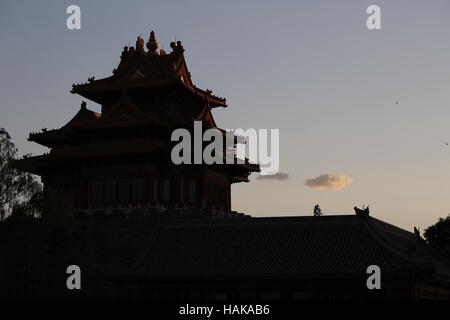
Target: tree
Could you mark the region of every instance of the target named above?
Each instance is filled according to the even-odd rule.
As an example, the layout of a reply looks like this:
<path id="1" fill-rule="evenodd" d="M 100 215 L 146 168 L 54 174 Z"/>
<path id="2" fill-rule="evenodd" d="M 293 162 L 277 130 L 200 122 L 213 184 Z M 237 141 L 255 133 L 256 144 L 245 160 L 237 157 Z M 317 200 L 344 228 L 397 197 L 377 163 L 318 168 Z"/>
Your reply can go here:
<path id="1" fill-rule="evenodd" d="M 427 228 L 424 233 L 425 238 L 429 245 L 439 250 L 446 256 L 450 258 L 450 215 L 445 218 L 440 218 L 437 223 Z"/>
<path id="2" fill-rule="evenodd" d="M 41 193 L 42 188 L 41 185 L 31 174 L 19 171 L 11 166 L 11 162 L 17 159 L 17 153 L 18 151 L 9 134 L 4 128 L 0 128 L 0 221 L 8 217 L 16 208 L 30 208 L 34 202 L 37 194 Z"/>

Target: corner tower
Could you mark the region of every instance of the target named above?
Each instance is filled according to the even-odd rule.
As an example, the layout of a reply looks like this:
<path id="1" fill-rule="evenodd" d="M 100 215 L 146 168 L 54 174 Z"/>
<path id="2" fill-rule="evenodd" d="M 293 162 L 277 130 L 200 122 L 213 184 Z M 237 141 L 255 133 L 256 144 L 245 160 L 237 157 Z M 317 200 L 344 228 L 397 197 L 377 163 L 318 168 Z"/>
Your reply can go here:
<path id="1" fill-rule="evenodd" d="M 259 165 L 246 162 L 241 164 L 187 165 L 174 165 L 170 156 L 174 142 L 170 141 L 173 130 L 183 127 L 193 133 L 194 121 L 201 121 L 203 130 L 214 128 L 220 131 L 224 139 L 231 133 L 217 127 L 212 112 L 214 108 L 227 107 L 226 99 L 213 95 L 211 91 L 197 88 L 193 83 L 184 58 L 184 49 L 180 41 L 170 43 L 171 53 L 159 49 L 153 30 L 147 43 L 139 36 L 134 47 L 124 47 L 119 64 L 113 71 L 113 76 L 101 79 L 89 78 L 87 83 L 73 84 L 71 92 L 101 105 L 101 114 L 88 109 L 84 100 L 80 109 L 70 121 L 59 129 L 30 133 L 29 140 L 50 148 L 49 153 L 16 161 L 17 168 L 42 176 L 45 192 L 54 192 L 74 213 L 87 214 L 96 212 L 113 213 L 119 211 L 144 211 L 152 207 L 210 209 L 218 215 L 227 215 L 231 209 L 231 183 L 246 182 L 251 172 L 259 171 Z"/>

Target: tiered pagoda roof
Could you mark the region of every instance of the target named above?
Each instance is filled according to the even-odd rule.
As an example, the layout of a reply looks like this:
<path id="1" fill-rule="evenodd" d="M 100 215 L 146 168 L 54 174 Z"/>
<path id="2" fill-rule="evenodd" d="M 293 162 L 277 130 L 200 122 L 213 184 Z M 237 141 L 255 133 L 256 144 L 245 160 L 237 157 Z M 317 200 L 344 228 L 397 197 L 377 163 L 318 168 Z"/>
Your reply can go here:
<path id="1" fill-rule="evenodd" d="M 169 85 L 179 85 L 194 95 L 206 100 L 213 107 L 227 107 L 226 99 L 213 95 L 211 90 L 203 90 L 197 87 L 192 83 L 191 76 L 186 64 L 184 56 L 184 49 L 180 41 L 170 43 L 173 52 L 167 53 L 163 50 L 158 50 L 158 42 L 156 41 L 154 32 L 152 31 L 149 40 L 146 45 L 149 51 L 144 51 L 144 40 L 138 36 L 136 43 L 136 48 L 132 47 L 124 47 L 118 67 L 113 70 L 113 75 L 109 77 L 97 80 L 90 78 L 87 83 L 78 84 L 74 84 L 71 91 L 73 93 L 77 93 L 91 100 L 101 104 L 105 103 L 104 92 L 119 92 L 125 89 L 147 89 Z"/>
<path id="2" fill-rule="evenodd" d="M 17 164 L 19 168 L 38 174 L 42 171 L 35 168 L 44 167 L 59 159 L 70 159 L 94 157 L 107 157 L 113 155 L 128 155 L 170 150 L 170 143 L 165 145 L 160 141 L 166 139 L 148 134 L 145 138 L 135 134 L 121 136 L 117 139 L 117 133 L 125 130 L 138 132 L 139 128 L 153 128 L 154 132 L 170 132 L 177 128 L 192 128 L 193 121 L 203 121 L 203 129 L 216 128 L 225 136 L 234 134 L 217 127 L 211 109 L 217 107 L 227 107 L 226 99 L 213 95 L 211 90 L 203 90 L 196 87 L 192 82 L 184 56 L 184 49 L 180 41 L 171 43 L 172 52 L 168 53 L 159 49 L 153 30 L 144 50 L 144 39 L 138 37 L 135 47 L 125 47 L 121 55 L 119 65 L 113 71 L 112 76 L 96 80 L 93 76 L 85 83 L 73 85 L 71 91 L 102 105 L 101 114 L 88 109 L 84 100 L 80 109 L 70 121 L 59 129 L 50 130 L 44 129 L 40 132 L 31 133 L 28 140 L 38 143 L 52 149 L 47 155 L 25 159 Z M 235 164 L 239 172 L 246 172 L 259 171 L 259 166 L 247 162 L 243 164 Z M 238 173 L 233 181 L 248 181 L 248 173 L 243 176 Z M 239 137 L 234 137 L 237 144 Z"/>

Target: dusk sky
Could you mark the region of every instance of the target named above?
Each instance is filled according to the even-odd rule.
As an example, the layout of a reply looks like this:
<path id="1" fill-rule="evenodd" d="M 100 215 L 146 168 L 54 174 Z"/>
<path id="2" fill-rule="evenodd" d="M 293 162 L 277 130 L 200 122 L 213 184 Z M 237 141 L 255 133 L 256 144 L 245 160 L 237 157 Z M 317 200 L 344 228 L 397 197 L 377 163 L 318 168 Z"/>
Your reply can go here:
<path id="1" fill-rule="evenodd" d="M 318 202 L 325 214 L 354 214 L 353 206 L 370 205 L 370 215 L 409 230 L 416 226 L 424 229 L 450 213 L 450 145 L 450 77 L 450 1 L 446 0 L 244 1 L 25 1 L 0 1 L 0 126 L 8 130 L 21 153 L 39 154 L 48 150 L 27 140 L 29 132 L 61 127 L 74 116 L 84 98 L 70 93 L 72 83 L 84 82 L 92 75 L 97 79 L 112 75 L 124 46 L 133 45 L 140 34 L 147 41 L 150 31 L 154 30 L 161 47 L 169 51 L 169 42 L 181 40 L 194 84 L 226 98 L 230 107 L 214 109 L 215 120 L 221 128 L 274 128 L 280 130 L 280 169 L 285 179 L 257 179 L 253 174 L 250 182 L 232 186 L 232 209 L 258 216 L 312 215 L 313 206 Z M 343 175 L 343 184 L 335 190 L 314 188 L 312 179 L 326 174 Z M 381 6 L 382 30 L 368 30 L 366 9 L 371 3 Z M 71 3 L 81 7 L 81 30 L 68 30 L 66 9 Z M 87 108 L 99 111 L 99 105 L 87 100 Z"/>

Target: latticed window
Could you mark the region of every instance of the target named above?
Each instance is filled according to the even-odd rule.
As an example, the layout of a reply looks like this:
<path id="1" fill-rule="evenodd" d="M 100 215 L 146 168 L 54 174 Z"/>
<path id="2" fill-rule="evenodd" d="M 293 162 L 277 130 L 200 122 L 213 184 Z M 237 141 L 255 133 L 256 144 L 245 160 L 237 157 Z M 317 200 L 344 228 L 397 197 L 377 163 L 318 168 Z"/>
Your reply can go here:
<path id="1" fill-rule="evenodd" d="M 152 192 L 152 200 L 154 201 L 158 201 L 159 199 L 159 179 L 155 178 L 153 179 Z"/>
<path id="2" fill-rule="evenodd" d="M 110 179 L 105 181 L 105 202 L 108 206 L 117 202 L 117 181 L 113 179 Z"/>
<path id="3" fill-rule="evenodd" d="M 130 180 L 128 179 L 119 179 L 118 184 L 118 194 L 119 202 L 122 204 L 128 204 L 130 201 Z"/>
<path id="4" fill-rule="evenodd" d="M 164 179 L 162 185 L 162 201 L 165 202 L 170 202 L 170 180 L 168 179 Z"/>
<path id="5" fill-rule="evenodd" d="M 189 183 L 188 190 L 188 202 L 191 203 L 195 203 L 196 201 L 197 192 L 196 187 L 197 189 L 197 184 L 195 180 L 191 180 Z"/>
<path id="6" fill-rule="evenodd" d="M 136 204 L 137 203 L 143 203 L 145 199 L 145 179 L 143 178 L 134 178 L 132 181 L 132 202 Z"/>
<path id="7" fill-rule="evenodd" d="M 92 183 L 91 200 L 93 205 L 99 205 L 103 203 L 103 181 L 101 180 L 94 180 Z"/>
<path id="8" fill-rule="evenodd" d="M 182 204 L 185 200 L 185 198 L 184 191 L 185 193 L 184 186 L 184 180 L 180 180 L 179 183 L 179 200 Z"/>

